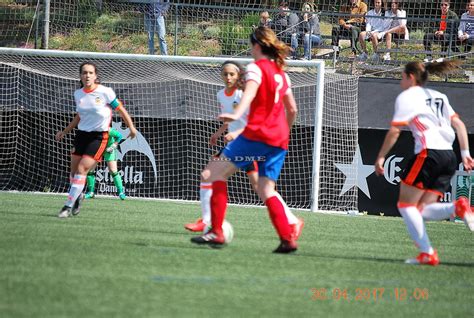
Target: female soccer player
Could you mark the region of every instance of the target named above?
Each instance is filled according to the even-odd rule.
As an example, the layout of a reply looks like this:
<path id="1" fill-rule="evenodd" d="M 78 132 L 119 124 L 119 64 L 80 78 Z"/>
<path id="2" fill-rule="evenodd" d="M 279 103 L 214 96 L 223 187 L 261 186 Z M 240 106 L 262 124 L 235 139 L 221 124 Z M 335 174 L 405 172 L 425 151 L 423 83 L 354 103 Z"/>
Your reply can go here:
<path id="1" fill-rule="evenodd" d="M 122 134 L 112 127 L 109 131 L 109 136 L 108 140 L 104 154 L 104 160 L 107 164 L 109 171 L 113 178 L 114 184 L 117 190 L 117 194 L 121 200 L 125 200 L 126 196 L 123 186 L 122 178 L 118 171 L 117 164 L 117 148 L 119 143 L 123 138 Z M 95 170 L 91 169 L 87 175 L 87 188 L 85 198 L 86 199 L 94 198 L 95 196 L 94 189 L 95 191 Z"/>
<path id="2" fill-rule="evenodd" d="M 435 266 L 439 264 L 438 252 L 433 249 L 427 235 L 423 219 L 428 220 L 436 220 L 447 219 L 454 212 L 463 219 L 470 229 L 474 231 L 474 216 L 466 199 L 462 198 L 454 203 L 437 203 L 440 196 L 448 189 L 450 180 L 456 170 L 457 160 L 452 147 L 455 136 L 453 127 L 456 131 L 461 151 L 462 161 L 466 170 L 470 171 L 474 167 L 474 162 L 470 154 L 466 129 L 464 124 L 451 106 L 445 94 L 423 87 L 431 73 L 444 74 L 458 65 L 458 61 L 445 61 L 424 64 L 420 62 L 411 62 L 406 65 L 402 75 L 401 86 L 404 91 L 397 97 L 395 104 L 395 111 L 390 128 L 386 136 L 375 163 L 375 170 L 378 175 L 383 175 L 385 157 L 397 140 L 400 133 L 400 126 L 407 126 L 412 133 L 415 144 L 415 154 L 409 162 L 402 175 L 402 179 L 397 207 L 405 222 L 410 235 L 421 252 L 416 259 L 409 259 L 405 263 L 414 264 L 422 264 Z"/>
<path id="3" fill-rule="evenodd" d="M 80 76 L 81 88 L 75 91 L 74 96 L 77 113 L 69 125 L 62 131 L 57 132 L 55 140 L 59 141 L 76 126 L 78 126 L 78 131 L 75 137 L 74 143 L 74 147 L 71 154 L 70 176 L 71 184 L 68 197 L 63 208 L 60 211 L 58 217 L 62 218 L 66 218 L 71 215 L 78 215 L 81 203 L 83 197 L 82 192 L 86 182 L 86 176 L 89 170 L 93 169 L 97 163 L 102 159 L 103 152 L 105 151 L 109 134 L 109 129 L 112 117 L 112 110 L 116 110 L 119 114 L 130 130 L 129 137 L 134 138 L 137 133 L 132 120 L 112 89 L 99 84 L 97 67 L 94 63 L 86 62 L 80 65 Z"/>
<path id="4" fill-rule="evenodd" d="M 217 98 L 223 113 L 231 113 L 241 100 L 244 83 L 244 71 L 241 65 L 232 61 L 225 61 L 221 68 L 221 75 L 225 88 L 221 89 L 217 94 Z M 201 173 L 200 194 L 202 217 L 194 223 L 185 224 L 186 229 L 193 232 L 201 232 L 205 230 L 206 226 L 211 224 L 211 212 L 210 201 L 212 194 L 212 183 L 209 182 L 209 170 L 207 166 Z M 210 145 L 215 146 L 218 140 L 227 129 L 229 131 L 224 137 L 225 142 L 231 142 L 243 131 L 247 123 L 248 111 L 245 111 L 240 118 L 229 123 L 223 123 L 219 129 L 210 137 Z M 304 225 L 303 220 L 296 217 L 289 209 L 281 198 L 281 199 L 295 238 L 298 238 Z M 255 161 L 243 168 L 246 172 L 253 189 L 257 192 L 258 174 L 258 166 Z M 222 150 L 213 157 L 218 158 L 222 152 Z"/>
<path id="5" fill-rule="evenodd" d="M 208 166 L 209 172 L 209 181 L 212 182 L 211 215 L 212 230 L 207 234 L 192 238 L 192 242 L 199 244 L 223 245 L 225 241 L 222 231 L 222 224 L 225 217 L 227 204 L 227 185 L 226 181 L 237 169 L 245 167 L 254 160 L 258 161 L 259 175 L 257 192 L 262 201 L 266 204 L 273 224 L 280 238 L 280 245 L 273 251 L 277 253 L 289 253 L 297 250 L 297 245 L 293 237 L 284 207 L 275 190 L 275 183 L 280 173 L 288 147 L 290 129 L 296 117 L 297 107 L 291 88 L 289 78 L 283 70 L 285 59 L 289 53 L 289 48 L 282 42 L 278 40 L 275 34 L 270 28 L 260 26 L 251 35 L 251 51 L 255 61 L 248 66 L 247 73 L 246 85 L 241 101 L 235 108 L 233 113 L 223 113 L 218 118 L 225 122 L 232 122 L 242 117 L 246 110 L 250 107 L 248 122 L 243 131 L 235 140 L 227 145 L 220 156 L 220 160 L 211 161 Z"/>

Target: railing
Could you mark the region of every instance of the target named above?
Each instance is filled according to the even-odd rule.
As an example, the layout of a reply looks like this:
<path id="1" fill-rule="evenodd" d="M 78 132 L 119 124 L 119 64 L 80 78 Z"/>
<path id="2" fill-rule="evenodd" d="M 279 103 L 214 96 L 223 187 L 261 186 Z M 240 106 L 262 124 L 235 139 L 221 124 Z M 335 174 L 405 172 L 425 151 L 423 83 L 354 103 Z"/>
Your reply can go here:
<path id="1" fill-rule="evenodd" d="M 6 0 L 6 4 L 0 4 L 0 46 L 40 47 L 40 43 L 47 43 L 50 49 L 148 54 L 148 42 L 145 24 L 145 15 L 139 6 L 150 3 L 150 0 L 131 0 L 101 1 L 91 0 L 61 1 L 51 0 L 50 18 L 46 20 L 37 8 L 38 0 Z M 216 56 L 249 56 L 248 36 L 259 22 L 259 14 L 263 11 L 268 11 L 272 17 L 278 14 L 278 9 L 265 10 L 262 5 L 254 5 L 247 7 L 235 7 L 224 1 L 227 5 L 212 5 L 172 3 L 165 17 L 168 48 L 168 53 L 177 55 Z M 439 24 L 440 19 L 435 16 L 411 16 L 408 11 L 407 24 L 410 34 L 410 40 L 396 41 L 391 49 L 387 49 L 385 43 L 381 43 L 377 52 L 373 52 L 372 45 L 368 43 L 369 54 L 378 53 L 382 55 L 387 52 L 393 53 L 390 62 L 382 59 L 361 61 L 350 54 L 348 39 L 343 39 L 337 46 L 333 45 L 331 35 L 333 27 L 337 27 L 337 18 L 346 14 L 329 11 L 318 11 L 323 45 L 311 48 L 313 58 L 328 58 L 328 65 L 340 72 L 379 73 L 401 65 L 407 61 L 424 59 L 428 55 L 438 58 L 463 57 L 465 74 L 458 74 L 450 79 L 462 81 L 469 81 L 468 73 L 474 71 L 474 57 L 472 51 L 466 53 L 462 46 L 458 52 L 452 50 L 453 46 L 457 46 L 456 34 L 452 34 L 448 50 L 442 51 L 440 45 L 434 41 L 431 50 L 426 50 L 423 44 L 423 39 L 429 27 L 434 24 Z M 330 10 L 330 2 L 319 0 L 320 8 Z M 296 54 L 297 58 L 303 57 L 301 36 Z M 49 23 L 49 39 L 42 36 L 45 23 Z M 156 34 L 155 43 L 156 50 L 159 54 L 159 41 Z M 388 71 L 385 76 L 395 76 Z M 300 11 L 291 11 L 300 15 Z"/>

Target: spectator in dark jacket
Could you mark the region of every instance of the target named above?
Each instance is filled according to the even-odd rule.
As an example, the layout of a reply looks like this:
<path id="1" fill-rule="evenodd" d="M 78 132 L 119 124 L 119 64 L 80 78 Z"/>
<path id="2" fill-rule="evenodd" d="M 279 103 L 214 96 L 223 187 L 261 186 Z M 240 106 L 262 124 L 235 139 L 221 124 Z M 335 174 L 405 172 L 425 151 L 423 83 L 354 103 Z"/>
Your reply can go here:
<path id="1" fill-rule="evenodd" d="M 458 26 L 457 25 L 458 16 L 454 11 L 449 10 L 450 6 L 450 0 L 442 0 L 440 6 L 441 4 L 440 17 L 440 21 L 436 21 L 434 27 L 430 30 L 431 32 L 425 34 L 423 39 L 424 47 L 425 51 L 432 51 L 432 46 L 431 48 L 432 43 L 441 43 L 441 51 L 446 52 L 450 46 L 453 52 L 460 52 L 455 43 L 455 39 Z M 427 53 L 425 60 L 425 62 L 431 61 L 432 57 L 431 53 Z"/>

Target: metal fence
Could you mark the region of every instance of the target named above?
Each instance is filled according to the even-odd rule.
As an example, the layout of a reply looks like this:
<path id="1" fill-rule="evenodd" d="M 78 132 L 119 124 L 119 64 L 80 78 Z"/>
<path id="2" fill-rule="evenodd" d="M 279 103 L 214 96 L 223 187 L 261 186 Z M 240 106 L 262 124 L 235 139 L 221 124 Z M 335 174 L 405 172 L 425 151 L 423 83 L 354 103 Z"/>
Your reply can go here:
<path id="1" fill-rule="evenodd" d="M 149 35 L 144 7 L 153 0 L 50 0 L 50 17 L 44 15 L 44 0 L 1 0 L 0 5 L 0 46 L 39 48 L 46 43 L 49 49 L 149 54 Z M 353 55 L 350 49 L 350 39 L 344 37 L 335 45 L 332 37 L 333 29 L 338 27 L 338 18 L 348 16 L 341 12 L 348 1 L 324 1 L 314 1 L 320 23 L 320 33 L 323 39 L 322 45 L 311 47 L 311 58 L 327 58 L 329 67 L 334 67 L 337 72 L 344 72 L 391 77 L 399 74 L 397 67 L 409 61 L 424 59 L 430 55 L 434 58 L 446 58 L 459 57 L 465 59 L 462 70 L 449 79 L 460 81 L 473 81 L 474 57 L 470 48 L 465 48 L 457 39 L 457 32 L 453 32 L 447 50 L 435 39 L 428 51 L 424 37 L 440 24 L 440 3 L 429 1 L 404 1 L 402 5 L 407 14 L 406 23 L 410 36 L 409 40 L 402 39 L 395 41 L 390 49 L 382 42 L 374 53 L 371 43 L 367 45 L 369 55 L 377 58 L 362 60 Z M 277 1 L 251 1 L 183 1 L 171 3 L 164 17 L 166 28 L 166 40 L 169 54 L 204 56 L 249 56 L 248 36 L 259 23 L 259 14 L 266 10 L 275 22 L 280 12 Z M 294 29 L 300 32 L 303 1 L 288 1 L 289 8 L 300 20 Z M 466 1 L 451 1 L 451 8 L 460 18 L 466 7 Z M 301 32 L 294 57 L 302 59 L 304 51 Z M 153 48 L 159 55 L 160 49 L 158 35 L 155 35 Z M 49 36 L 45 42 L 44 29 L 48 26 Z M 391 60 L 380 58 L 387 53 L 391 54 Z M 279 29 L 280 37 L 289 29 Z M 384 1 L 383 6 L 389 9 L 389 3 Z M 369 1 L 368 10 L 372 9 L 372 1 Z M 460 20 L 452 21 L 458 24 Z"/>

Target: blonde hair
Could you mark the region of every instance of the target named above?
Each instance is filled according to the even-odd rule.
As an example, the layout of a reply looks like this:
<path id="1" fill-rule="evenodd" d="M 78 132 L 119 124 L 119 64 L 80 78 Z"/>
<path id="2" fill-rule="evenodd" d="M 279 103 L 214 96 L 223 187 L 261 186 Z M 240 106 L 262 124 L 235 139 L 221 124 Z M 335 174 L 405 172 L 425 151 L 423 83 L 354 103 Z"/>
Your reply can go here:
<path id="1" fill-rule="evenodd" d="M 260 26 L 250 35 L 250 40 L 253 45 L 260 45 L 263 54 L 275 60 L 276 63 L 279 69 L 282 69 L 285 65 L 285 58 L 290 54 L 290 48 L 286 44 L 279 40 L 274 32 L 269 28 L 264 26 Z"/>

